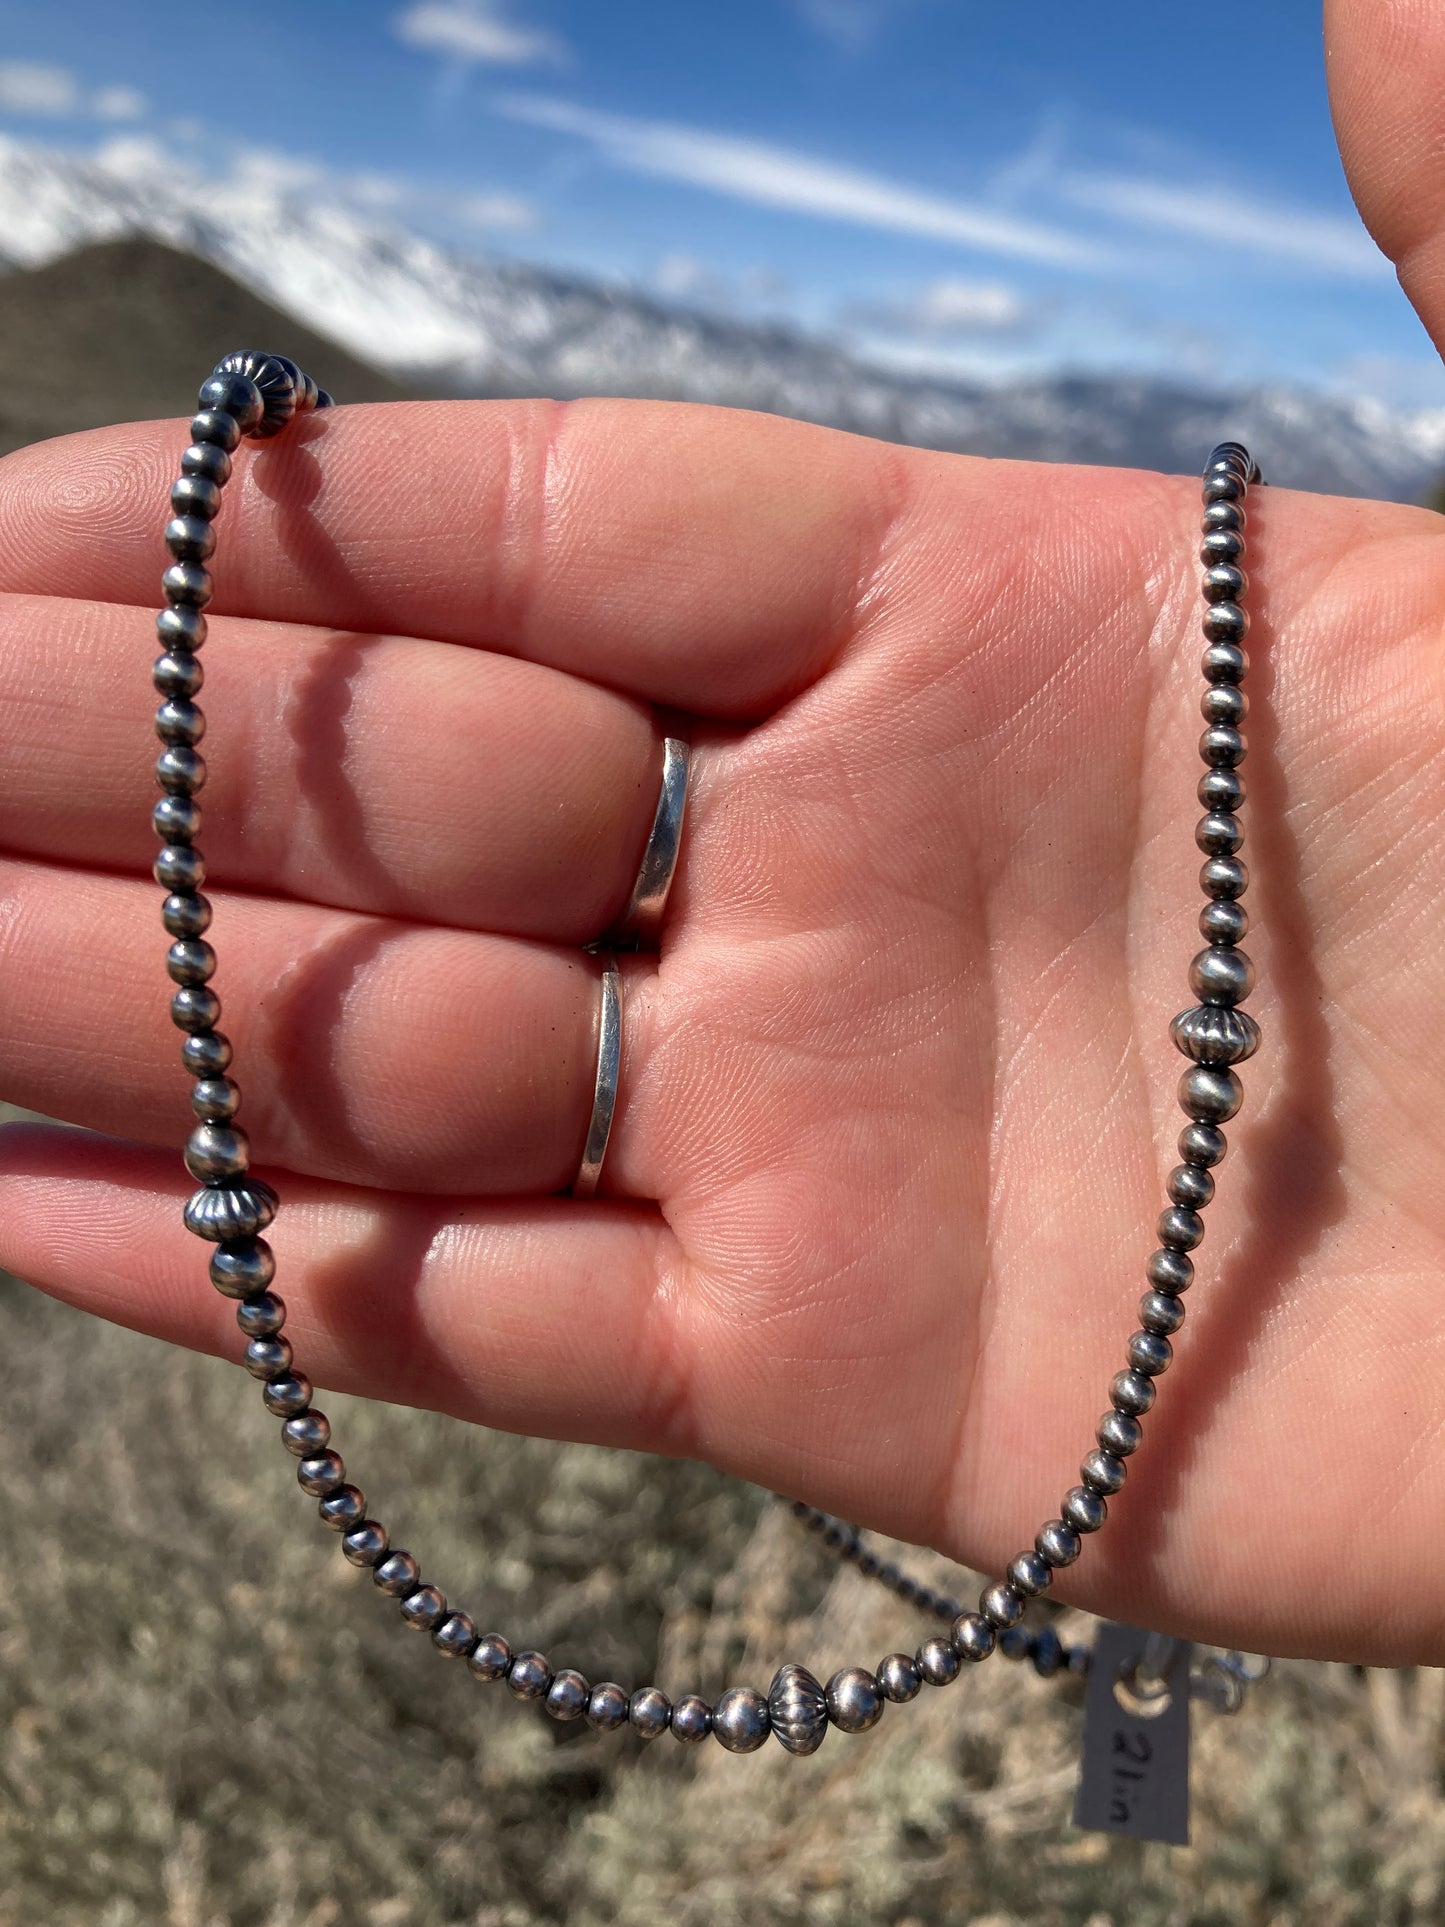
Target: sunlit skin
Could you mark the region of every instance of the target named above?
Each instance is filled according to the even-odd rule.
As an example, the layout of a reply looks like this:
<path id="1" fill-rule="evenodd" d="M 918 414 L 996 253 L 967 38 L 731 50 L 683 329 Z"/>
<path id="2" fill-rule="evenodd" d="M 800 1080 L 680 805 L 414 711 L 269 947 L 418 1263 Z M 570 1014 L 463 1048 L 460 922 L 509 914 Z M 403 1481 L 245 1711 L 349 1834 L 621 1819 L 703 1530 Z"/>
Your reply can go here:
<path id="1" fill-rule="evenodd" d="M 284 1197 L 273 1239 L 298 1359 L 318 1382 L 520 1430 L 689 1454 L 996 1571 L 1057 1511 L 1122 1359 L 1179 1126 L 1168 1021 L 1184 1004 L 1197 935 L 1198 487 L 1191 479 L 978 461 L 899 449 L 764 417 L 659 404 L 534 402 L 343 409 L 242 455 L 221 516 L 207 682 L 207 851 L 223 999 L 257 1163 Z M 1428 511 L 1264 491 L 1252 503 L 1248 846 L 1262 1048 L 1252 1062 L 1174 1362 L 1108 1525 L 1055 1587 L 1070 1602 L 1225 1644 L 1387 1662 L 1445 1660 L 1445 521 Z M 12 1101 L 109 1135 L 17 1125 L 0 1136 L 0 1263 L 58 1297 L 174 1341 L 235 1356 L 239 1338 L 179 1217 L 188 1093 L 168 1015 L 150 831 L 149 665 L 166 492 L 186 437 L 181 420 L 67 437 L 0 462 L 0 1089 Z M 1426 0 L 1329 8 L 1333 101 L 1351 182 L 1439 346 L 1445 327 L 1445 17 Z M 660 958 L 628 963 L 623 1098 L 598 1204 L 563 1197 L 590 1102 L 597 970 L 579 951 L 627 898 L 675 712 L 697 748 L 684 851 Z"/>

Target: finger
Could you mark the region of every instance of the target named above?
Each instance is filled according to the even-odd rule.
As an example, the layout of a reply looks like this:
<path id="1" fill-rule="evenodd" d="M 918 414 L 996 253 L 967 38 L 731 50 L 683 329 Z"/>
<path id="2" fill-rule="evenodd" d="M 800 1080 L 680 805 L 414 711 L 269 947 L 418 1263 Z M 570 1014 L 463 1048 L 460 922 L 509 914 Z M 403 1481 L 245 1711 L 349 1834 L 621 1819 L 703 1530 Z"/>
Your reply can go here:
<path id="1" fill-rule="evenodd" d="M 286 1178 L 283 1212 L 270 1232 L 296 1365 L 321 1386 L 444 1411 L 499 1427 L 657 1450 L 689 1450 L 693 1415 L 677 1371 L 678 1329 L 689 1317 L 681 1257 L 661 1216 L 651 1209 L 550 1200 L 482 1206 L 354 1191 Z M 52 1294 L 119 1323 L 194 1348 L 238 1359 L 243 1349 L 231 1306 L 206 1281 L 207 1253 L 180 1223 L 184 1178 L 162 1154 L 49 1126 L 10 1126 L 0 1131 L 0 1265 Z"/>
<path id="2" fill-rule="evenodd" d="M 242 447 L 217 527 L 216 608 L 235 614 L 478 645 L 551 665 L 657 702 L 724 716 L 759 714 L 807 683 L 835 652 L 898 507 L 896 450 L 779 419 L 672 404 L 435 403 L 345 408 L 304 419 L 276 441 Z M 158 599 L 168 495 L 187 436 L 183 420 L 101 430 L 21 450 L 0 462 L 0 589 L 151 606 Z"/>
<path id="3" fill-rule="evenodd" d="M 216 882 L 394 916 L 577 943 L 597 937 L 625 906 L 645 845 L 661 782 L 662 746 L 652 715 L 634 702 L 554 670 L 452 645 L 219 618 L 206 651 L 206 860 Z M 19 597 L 0 597 L 0 843 L 14 853 L 148 874 L 156 846 L 149 819 L 155 791 L 147 760 L 156 698 L 144 670 L 152 633 L 148 613 L 119 605 Z M 37 677 L 37 638 L 43 638 L 44 678 Z"/>
<path id="4" fill-rule="evenodd" d="M 243 1120 L 259 1158 L 323 1177 L 435 1193 L 494 1194 L 555 1191 L 571 1183 L 578 1166 L 595 1087 L 598 966 L 579 951 L 364 917 L 273 900 L 219 894 L 213 932 L 225 965 L 215 981 L 245 1098 Z M 0 864 L 0 1087 L 15 1104 L 97 1129 L 179 1148 L 191 1125 L 178 1031 L 171 1025 L 154 886 L 15 861 Z M 645 1026 L 629 1009 L 629 1057 L 646 1053 Z"/>
<path id="5" fill-rule="evenodd" d="M 1332 113 L 1350 187 L 1361 214 L 1379 245 L 1396 265 L 1402 285 L 1439 351 L 1445 355 L 1445 176 L 1439 161 L 1445 142 L 1445 16 L 1436 0 L 1325 0 L 1326 51 Z"/>

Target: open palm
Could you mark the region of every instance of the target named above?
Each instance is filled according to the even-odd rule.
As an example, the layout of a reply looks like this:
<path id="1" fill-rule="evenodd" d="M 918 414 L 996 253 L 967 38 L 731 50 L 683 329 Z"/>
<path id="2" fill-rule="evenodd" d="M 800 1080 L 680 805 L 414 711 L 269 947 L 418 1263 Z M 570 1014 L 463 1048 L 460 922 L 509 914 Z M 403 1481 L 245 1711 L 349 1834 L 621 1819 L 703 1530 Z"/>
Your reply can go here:
<path id="1" fill-rule="evenodd" d="M 1197 488 L 1186 480 L 944 458 L 721 411 L 599 402 L 345 409 L 247 457 L 223 513 L 207 680 L 207 849 L 224 999 L 256 1155 L 283 1193 L 274 1241 L 299 1359 L 318 1381 L 524 1429 L 692 1454 L 993 1568 L 1027 1545 L 1073 1479 L 1129 1328 L 1179 1118 L 1169 1027 L 1196 947 Z M 1441 822 L 1445 815 L 1445 526 L 1432 513 L 1265 492 L 1251 510 L 1250 858 L 1263 1031 L 1175 1361 L 1108 1529 L 1058 1585 L 1069 1599 L 1234 1644 L 1390 1659 L 1445 1656 L 1435 1603 L 1445 1572 L 1445 1303 Z M 12 1129 L 0 1155 L 0 1261 L 40 1285 L 126 1323 L 229 1353 L 235 1329 L 178 1220 L 187 1107 L 166 1010 L 147 829 L 148 654 L 160 510 L 185 434 L 179 422 L 69 437 L 0 464 L 0 1088 L 16 1101 L 113 1135 Z M 590 1105 L 597 971 L 581 950 L 626 900 L 656 796 L 661 728 L 677 712 L 695 745 L 693 798 L 660 957 L 628 964 L 622 1096 L 600 1202 L 564 1199 Z"/>

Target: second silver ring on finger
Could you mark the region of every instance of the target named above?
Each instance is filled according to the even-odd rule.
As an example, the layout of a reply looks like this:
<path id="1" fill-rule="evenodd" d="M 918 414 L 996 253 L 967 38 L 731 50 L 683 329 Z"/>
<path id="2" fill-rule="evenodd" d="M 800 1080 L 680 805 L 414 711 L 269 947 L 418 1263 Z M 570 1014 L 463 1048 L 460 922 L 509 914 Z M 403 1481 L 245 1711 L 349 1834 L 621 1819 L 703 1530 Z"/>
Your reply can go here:
<path id="1" fill-rule="evenodd" d="M 664 738 L 661 788 L 652 826 L 628 904 L 605 940 L 614 949 L 636 949 L 657 939 L 678 862 L 690 771 L 690 748 L 682 739 Z"/>

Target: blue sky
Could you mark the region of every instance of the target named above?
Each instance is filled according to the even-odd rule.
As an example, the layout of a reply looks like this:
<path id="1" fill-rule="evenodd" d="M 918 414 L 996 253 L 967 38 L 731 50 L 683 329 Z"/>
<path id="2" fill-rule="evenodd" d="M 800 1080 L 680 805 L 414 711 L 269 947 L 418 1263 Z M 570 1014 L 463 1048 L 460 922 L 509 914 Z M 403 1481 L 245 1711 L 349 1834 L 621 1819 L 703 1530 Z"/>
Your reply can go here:
<path id="1" fill-rule="evenodd" d="M 159 143 L 190 170 L 296 179 L 461 247 L 615 277 L 674 301 L 804 325 L 896 363 L 995 377 L 1057 368 L 1145 371 L 1213 382 L 1288 380 L 1355 389 L 1400 406 L 1445 404 L 1445 373 L 1349 202 L 1329 123 L 1316 0 L 1270 0 L 1244 13 L 1140 0 L 1087 9 L 1074 0 L 726 0 L 257 0 L 252 4 L 85 0 L 43 5 L 0 3 L 0 131 L 77 151 L 125 141 Z"/>

